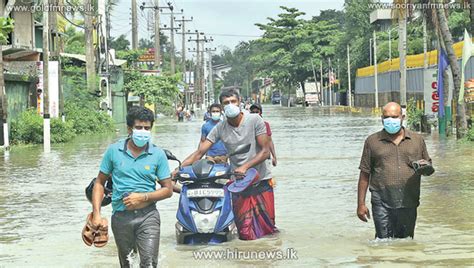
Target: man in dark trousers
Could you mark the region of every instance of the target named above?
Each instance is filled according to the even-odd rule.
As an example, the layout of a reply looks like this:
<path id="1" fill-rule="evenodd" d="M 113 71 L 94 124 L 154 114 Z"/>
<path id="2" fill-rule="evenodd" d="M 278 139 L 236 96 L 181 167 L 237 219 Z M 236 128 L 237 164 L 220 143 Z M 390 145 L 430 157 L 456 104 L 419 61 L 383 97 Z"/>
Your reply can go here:
<path id="1" fill-rule="evenodd" d="M 113 181 L 112 202 L 112 229 L 117 247 L 121 267 L 130 267 L 129 254 L 137 249 L 140 257 L 140 267 L 157 267 L 160 237 L 160 216 L 155 204 L 159 201 L 171 197 L 172 193 L 172 186 L 168 162 L 165 152 L 160 148 L 151 143 L 151 131 L 155 117 L 151 110 L 141 107 L 132 107 L 127 115 L 128 137 L 109 146 L 104 155 L 93 191 L 92 199 L 93 207 L 92 226 L 99 226 L 101 222 L 100 208 L 104 193 L 104 184 L 110 175 Z M 162 187 L 156 189 L 156 182 Z"/>
<path id="2" fill-rule="evenodd" d="M 382 120 L 384 128 L 368 137 L 365 142 L 359 168 L 360 172 L 358 187 L 358 201 L 357 214 L 360 220 L 366 222 L 370 215 L 365 203 L 367 190 L 370 186 L 372 210 L 377 238 L 399 238 L 414 237 L 414 231 L 420 194 L 420 183 L 421 175 L 431 175 L 434 171 L 422 136 L 408 130 L 402 126 L 403 120 L 402 109 L 399 104 L 391 102 L 384 106 Z"/>

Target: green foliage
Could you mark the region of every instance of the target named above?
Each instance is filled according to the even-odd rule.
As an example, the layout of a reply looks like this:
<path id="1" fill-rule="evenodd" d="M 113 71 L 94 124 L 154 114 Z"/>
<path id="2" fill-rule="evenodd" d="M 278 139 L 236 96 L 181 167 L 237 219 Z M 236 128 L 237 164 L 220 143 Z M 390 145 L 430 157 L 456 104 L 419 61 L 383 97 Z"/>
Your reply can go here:
<path id="1" fill-rule="evenodd" d="M 14 28 L 14 20 L 10 18 L 0 17 L 0 45 L 4 45 L 7 44 L 8 39 L 7 41 L 8 34 L 12 32 Z"/>
<path id="2" fill-rule="evenodd" d="M 177 86 L 180 82 L 181 78 L 181 74 L 179 73 L 173 76 L 164 75 L 160 76 L 144 75 L 137 71 L 131 71 L 127 76 L 124 87 L 126 91 L 133 93 L 134 95 L 143 97 L 145 102 L 149 104 L 155 104 L 167 107 L 171 106 L 173 102 L 179 94 L 179 91 Z"/>
<path id="3" fill-rule="evenodd" d="M 29 143 L 38 144 L 43 142 L 43 124 L 44 120 L 34 109 L 30 109 L 23 112 L 17 119 L 13 119 L 11 123 L 11 130 L 12 144 L 20 144 Z M 64 122 L 58 118 L 52 118 L 50 122 L 51 124 L 51 143 L 57 143 L 66 142 L 72 140 L 76 135 L 76 133 L 71 122 Z"/>
<path id="4" fill-rule="evenodd" d="M 118 51 L 124 51 L 129 50 L 130 42 L 128 41 L 126 36 L 122 34 L 119 37 L 109 40 L 110 47 Z"/>
<path id="5" fill-rule="evenodd" d="M 421 125 L 422 118 L 424 114 L 424 112 L 422 109 L 418 109 L 416 106 L 416 101 L 412 98 L 408 101 L 407 106 L 407 126 L 410 128 L 415 129 L 419 129 Z"/>
<path id="6" fill-rule="evenodd" d="M 64 51 L 65 53 L 80 54 L 85 54 L 85 41 L 84 32 L 80 32 L 76 31 L 76 27 L 70 26 L 66 28 L 66 32 L 64 33 L 68 36 L 65 40 L 65 44 Z"/>
<path id="7" fill-rule="evenodd" d="M 78 104 L 77 102 L 70 101 L 66 101 L 65 105 L 65 109 L 66 117 L 67 122 L 71 122 L 76 133 L 79 134 L 104 133 L 114 131 L 114 124 L 112 118 L 105 112 L 97 110 L 93 108 Z"/>
<path id="8" fill-rule="evenodd" d="M 120 50 L 116 52 L 116 57 L 120 59 L 126 60 L 128 66 L 132 66 L 134 62 L 137 62 L 139 57 L 147 51 L 143 49 L 141 50 Z"/>
<path id="9" fill-rule="evenodd" d="M 473 128 L 469 129 L 469 130 L 464 138 L 465 140 L 473 142 L 474 140 L 474 128 Z"/>
<path id="10" fill-rule="evenodd" d="M 139 49 L 146 49 L 153 48 L 155 44 L 154 42 L 148 39 L 142 38 L 141 38 L 138 45 Z"/>

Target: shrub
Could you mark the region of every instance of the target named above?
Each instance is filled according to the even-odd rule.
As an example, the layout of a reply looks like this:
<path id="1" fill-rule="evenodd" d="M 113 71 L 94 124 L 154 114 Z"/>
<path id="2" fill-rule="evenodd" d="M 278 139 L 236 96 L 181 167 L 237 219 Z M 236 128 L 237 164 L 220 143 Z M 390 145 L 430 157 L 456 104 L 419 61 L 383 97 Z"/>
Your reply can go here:
<path id="1" fill-rule="evenodd" d="M 84 107 L 80 106 L 76 103 L 70 102 L 66 102 L 65 106 L 66 120 L 68 122 L 72 122 L 73 128 L 77 134 L 81 134 L 100 133 L 110 132 L 114 130 L 114 124 L 113 120 L 107 113 L 100 111 L 95 110 L 88 107 Z"/>
<path id="2" fill-rule="evenodd" d="M 11 125 L 11 134 L 12 144 L 17 144 L 28 143 L 39 144 L 43 142 L 43 123 L 44 119 L 34 109 L 30 109 L 20 114 L 20 116 L 16 119 L 12 120 Z M 57 143 L 66 142 L 72 140 L 76 135 L 72 123 L 66 122 L 62 122 L 62 120 L 58 118 L 51 118 L 51 143 Z"/>
<path id="3" fill-rule="evenodd" d="M 472 129 L 469 129 L 465 137 L 466 140 L 469 141 L 474 141 L 474 128 L 470 128 Z"/>

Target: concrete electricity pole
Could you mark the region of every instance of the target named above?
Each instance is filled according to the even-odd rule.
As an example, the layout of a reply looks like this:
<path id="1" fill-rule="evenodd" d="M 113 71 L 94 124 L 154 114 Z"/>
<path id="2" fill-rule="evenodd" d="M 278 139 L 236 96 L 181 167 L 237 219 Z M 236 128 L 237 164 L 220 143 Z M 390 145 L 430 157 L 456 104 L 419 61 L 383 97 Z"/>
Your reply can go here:
<path id="1" fill-rule="evenodd" d="M 154 9 L 155 22 L 154 27 L 155 48 L 154 59 L 154 67 L 157 71 L 158 70 L 160 69 L 161 61 L 160 56 L 161 58 L 160 34 L 160 9 L 165 9 L 163 8 L 171 9 L 171 3 L 168 3 L 168 6 L 159 7 L 159 0 L 155 0 L 153 6 L 145 6 L 145 2 L 144 1 L 140 7 L 140 8 L 143 12 L 144 9 L 150 8 Z"/>
<path id="2" fill-rule="evenodd" d="M 320 80 L 321 86 L 320 84 L 321 88 L 321 103 L 323 107 L 325 105 L 324 101 L 325 99 L 324 92 L 323 69 L 322 60 L 320 60 L 320 78 L 321 76 Z"/>
<path id="3" fill-rule="evenodd" d="M 207 38 L 200 38 L 200 35 L 204 35 L 204 33 L 202 32 L 198 32 L 197 29 L 195 33 L 196 35 L 196 39 L 189 38 L 188 41 L 189 42 L 193 41 L 196 42 L 196 49 L 191 52 L 196 52 L 197 55 L 196 66 L 195 86 L 195 90 L 197 98 L 197 105 L 200 106 L 204 103 L 204 89 L 202 85 L 201 76 L 202 61 L 201 50 L 200 46 L 202 42 L 206 42 Z"/>
<path id="4" fill-rule="evenodd" d="M 95 53 L 93 43 L 93 31 L 94 27 L 93 22 L 93 15 L 90 13 L 84 13 L 84 22 L 85 26 L 84 30 L 85 34 L 86 58 L 86 74 L 88 90 L 91 94 L 96 94 L 95 85 L 96 78 L 95 61 Z M 91 6 L 93 1 L 89 0 L 85 0 L 84 3 L 85 6 Z"/>
<path id="5" fill-rule="evenodd" d="M 138 27 L 137 8 L 137 4 L 136 0 L 132 0 L 131 4 L 132 18 L 132 49 L 134 50 L 138 49 Z"/>
<path id="6" fill-rule="evenodd" d="M 374 53 L 374 73 L 375 91 L 375 108 L 378 108 L 379 106 L 378 86 L 378 76 L 377 57 L 377 53 L 376 32 L 374 29 L 373 33 L 373 37 Z"/>
<path id="7" fill-rule="evenodd" d="M 186 73 L 186 40 L 185 35 L 187 34 L 186 32 L 186 28 L 185 26 L 186 22 L 191 22 L 193 19 L 193 17 L 190 17 L 190 19 L 185 19 L 184 15 L 183 17 L 182 15 L 182 19 L 179 20 L 175 19 L 176 22 L 179 22 L 179 26 L 181 26 L 181 30 L 182 32 L 177 34 L 182 34 L 182 50 L 181 61 L 183 76 L 183 81 L 185 81 Z"/>
<path id="8" fill-rule="evenodd" d="M 350 47 L 351 46 L 347 45 L 347 63 L 348 81 L 348 90 L 347 94 L 348 98 L 348 103 L 349 107 L 352 107 L 351 82 L 351 77 L 350 60 Z"/>
<path id="9" fill-rule="evenodd" d="M 209 102 L 215 102 L 214 96 L 213 77 L 213 71 L 212 60 L 212 56 L 213 52 L 217 51 L 217 48 L 209 49 L 211 48 L 206 48 L 206 52 L 208 52 L 209 66 L 209 98 L 208 96 Z"/>
<path id="10" fill-rule="evenodd" d="M 406 94 L 407 90 L 406 85 L 407 87 L 407 70 L 406 55 L 407 45 L 406 41 L 407 37 L 407 15 L 408 9 L 399 11 L 398 23 L 399 21 L 399 44 L 400 66 L 400 105 L 405 109 L 407 105 L 407 96 Z"/>
<path id="11" fill-rule="evenodd" d="M 332 71 L 331 59 L 329 57 L 329 61 L 328 76 L 329 93 L 329 106 L 331 106 L 333 105 L 332 100 L 332 74 L 333 76 Z"/>
<path id="12" fill-rule="evenodd" d="M 49 101 L 49 80 L 48 82 L 49 75 L 48 70 L 49 72 L 49 40 L 50 36 L 49 25 L 49 12 L 43 12 L 43 102 L 44 106 L 43 115 L 44 122 L 43 127 L 43 132 L 44 152 L 49 153 L 51 149 L 50 132 L 50 124 Z M 44 4 L 47 6 L 49 1 L 50 0 L 44 0 Z"/>
<path id="13" fill-rule="evenodd" d="M 166 27 L 166 25 L 165 24 L 163 30 L 170 30 L 170 47 L 171 45 L 170 52 L 170 57 L 171 73 L 175 75 L 175 53 L 174 38 L 174 34 L 176 30 L 180 29 L 180 27 L 174 27 L 175 14 L 183 14 L 183 10 L 182 8 L 180 13 L 173 13 L 174 7 L 170 5 L 170 13 L 162 13 L 165 15 L 170 15 L 170 27 Z"/>

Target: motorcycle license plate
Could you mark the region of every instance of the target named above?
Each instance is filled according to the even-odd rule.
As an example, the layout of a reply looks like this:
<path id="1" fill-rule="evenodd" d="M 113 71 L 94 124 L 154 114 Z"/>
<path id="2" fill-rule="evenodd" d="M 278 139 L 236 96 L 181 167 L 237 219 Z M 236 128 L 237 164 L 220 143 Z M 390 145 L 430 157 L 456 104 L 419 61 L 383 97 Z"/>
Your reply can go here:
<path id="1" fill-rule="evenodd" d="M 187 196 L 188 198 L 205 197 L 224 197 L 224 190 L 222 189 L 191 189 L 187 191 Z"/>

